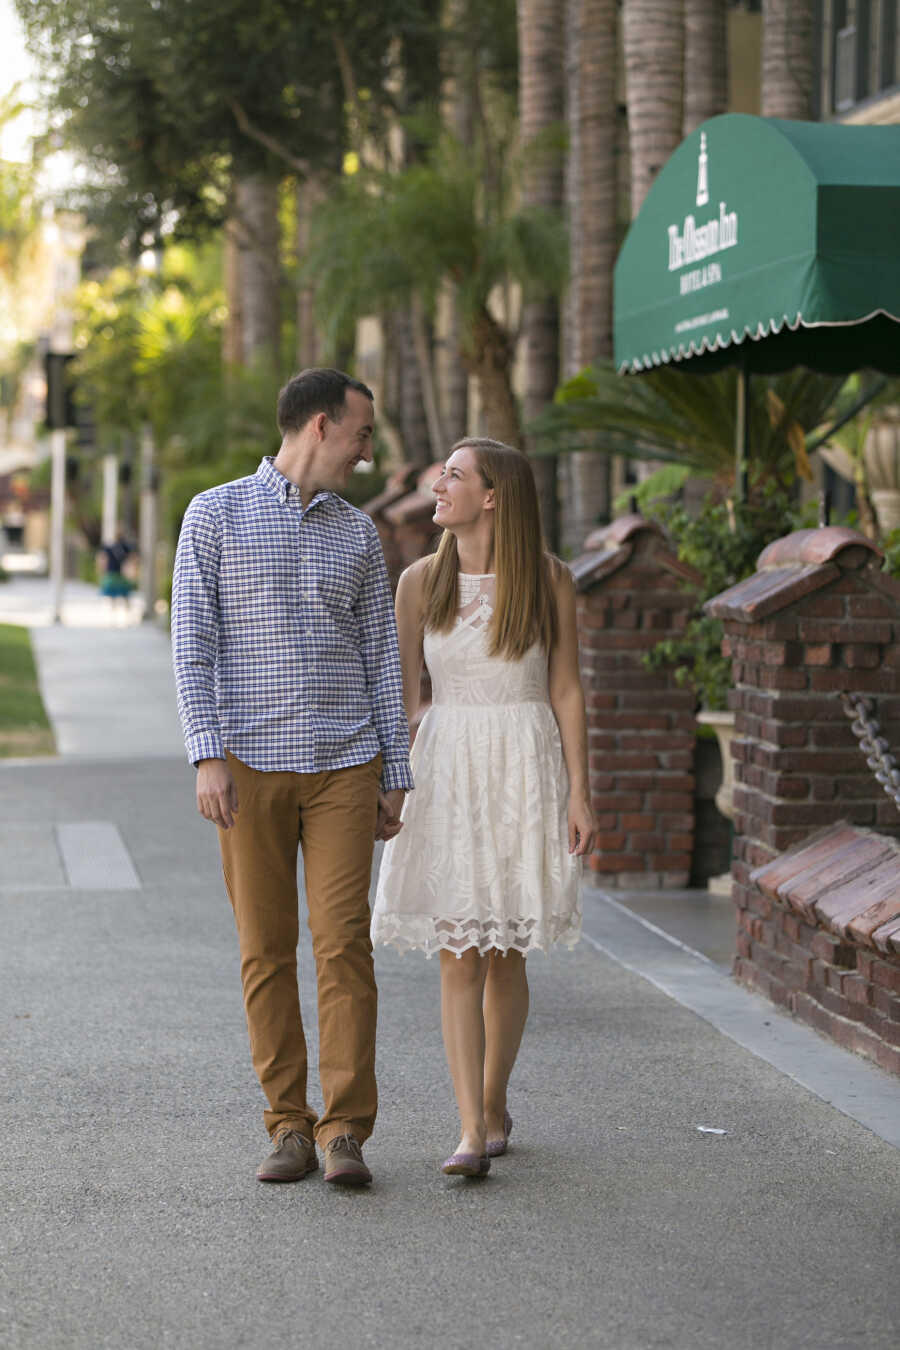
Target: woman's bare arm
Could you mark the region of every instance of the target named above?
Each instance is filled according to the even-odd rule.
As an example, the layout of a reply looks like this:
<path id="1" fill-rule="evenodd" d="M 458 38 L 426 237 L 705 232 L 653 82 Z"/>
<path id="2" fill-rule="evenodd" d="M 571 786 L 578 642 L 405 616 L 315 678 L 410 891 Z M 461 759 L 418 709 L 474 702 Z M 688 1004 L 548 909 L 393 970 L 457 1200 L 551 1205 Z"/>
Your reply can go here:
<path id="1" fill-rule="evenodd" d="M 591 852 L 596 827 L 591 806 L 588 767 L 587 731 L 584 695 L 579 670 L 574 580 L 568 568 L 560 567 L 554 581 L 558 626 L 557 640 L 550 654 L 549 667 L 549 687 L 550 701 L 559 727 L 563 753 L 569 780 L 568 832 L 570 852 L 586 856 Z"/>
<path id="2" fill-rule="evenodd" d="M 421 679 L 423 662 L 424 592 L 425 570 L 429 560 L 425 558 L 418 560 L 403 572 L 398 583 L 395 605 L 403 689 L 404 706 L 408 723 L 412 729 L 419 708 Z"/>

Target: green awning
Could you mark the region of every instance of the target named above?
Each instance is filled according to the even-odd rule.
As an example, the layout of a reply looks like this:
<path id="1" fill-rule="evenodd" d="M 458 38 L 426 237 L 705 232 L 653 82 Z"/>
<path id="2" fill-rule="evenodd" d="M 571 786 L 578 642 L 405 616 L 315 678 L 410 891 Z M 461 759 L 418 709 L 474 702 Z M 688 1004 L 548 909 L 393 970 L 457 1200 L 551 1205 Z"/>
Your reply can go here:
<path id="1" fill-rule="evenodd" d="M 615 268 L 615 359 L 619 370 L 635 372 L 675 361 L 700 372 L 742 361 L 750 371 L 771 372 L 799 365 L 837 373 L 867 367 L 900 374 L 900 126 L 846 126 L 727 115 L 706 122 L 684 141 L 663 168 L 626 237 Z"/>

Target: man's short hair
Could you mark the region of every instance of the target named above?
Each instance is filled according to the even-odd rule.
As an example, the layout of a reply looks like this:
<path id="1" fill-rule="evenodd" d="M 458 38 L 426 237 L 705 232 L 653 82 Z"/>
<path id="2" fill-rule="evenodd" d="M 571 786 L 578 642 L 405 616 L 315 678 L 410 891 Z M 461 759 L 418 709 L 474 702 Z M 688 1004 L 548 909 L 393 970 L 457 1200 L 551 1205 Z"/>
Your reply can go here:
<path id="1" fill-rule="evenodd" d="M 351 389 L 364 395 L 374 403 L 374 394 L 365 384 L 341 371 L 327 368 L 309 368 L 294 376 L 280 391 L 277 403 L 277 422 L 281 434 L 298 431 L 316 414 L 323 412 L 334 422 L 340 421 L 344 413 L 347 390 Z"/>

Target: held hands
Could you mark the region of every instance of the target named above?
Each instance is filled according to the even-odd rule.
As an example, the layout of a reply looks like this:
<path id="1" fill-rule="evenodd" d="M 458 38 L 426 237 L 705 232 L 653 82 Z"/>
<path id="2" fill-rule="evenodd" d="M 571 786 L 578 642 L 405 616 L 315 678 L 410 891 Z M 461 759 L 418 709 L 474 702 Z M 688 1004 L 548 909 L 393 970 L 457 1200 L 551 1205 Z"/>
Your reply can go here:
<path id="1" fill-rule="evenodd" d="M 221 759 L 213 758 L 199 761 L 197 770 L 196 793 L 198 810 L 202 816 L 223 829 L 230 829 L 235 823 L 234 816 L 238 809 L 238 799 L 236 786 L 227 762 Z"/>
<path id="2" fill-rule="evenodd" d="M 592 850 L 596 831 L 596 825 L 590 803 L 586 796 L 570 797 L 568 809 L 568 831 L 569 853 L 578 856 L 588 856 Z"/>
<path id="3" fill-rule="evenodd" d="M 389 840 L 396 836 L 402 828 L 402 822 L 400 816 L 405 794 L 403 788 L 387 792 L 378 792 L 378 812 L 375 836 L 376 840 Z"/>

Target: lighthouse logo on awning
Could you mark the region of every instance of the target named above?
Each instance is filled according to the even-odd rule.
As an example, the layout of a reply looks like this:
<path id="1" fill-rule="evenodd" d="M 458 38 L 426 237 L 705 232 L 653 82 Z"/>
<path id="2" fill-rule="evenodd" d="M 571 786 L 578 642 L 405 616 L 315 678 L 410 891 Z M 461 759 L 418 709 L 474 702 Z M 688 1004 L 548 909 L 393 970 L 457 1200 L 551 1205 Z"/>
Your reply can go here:
<path id="1" fill-rule="evenodd" d="M 687 214 L 680 231 L 678 225 L 668 225 L 668 271 L 675 271 L 699 262 L 736 245 L 738 241 L 738 215 L 736 211 L 728 211 L 724 201 L 719 201 L 719 214 L 699 224 L 693 214 Z M 679 279 L 681 295 L 700 289 L 723 279 L 720 263 L 710 263 L 683 274 Z M 708 176 L 708 161 L 706 133 L 701 133 L 696 201 L 698 207 L 709 202 Z"/>

